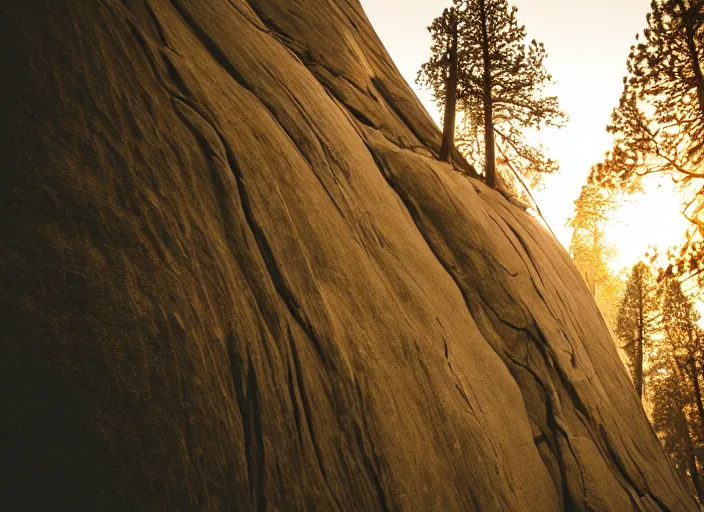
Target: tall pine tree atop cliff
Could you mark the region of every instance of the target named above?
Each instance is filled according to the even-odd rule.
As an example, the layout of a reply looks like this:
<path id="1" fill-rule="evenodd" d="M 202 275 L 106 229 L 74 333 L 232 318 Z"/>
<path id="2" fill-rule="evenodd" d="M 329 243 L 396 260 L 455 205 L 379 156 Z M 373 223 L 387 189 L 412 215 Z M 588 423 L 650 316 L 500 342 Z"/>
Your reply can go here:
<path id="1" fill-rule="evenodd" d="M 541 174 L 555 171 L 558 167 L 556 161 L 547 157 L 541 146 L 533 146 L 526 142 L 525 130 L 553 126 L 562 126 L 566 117 L 560 108 L 556 97 L 544 95 L 544 88 L 552 79 L 545 69 L 544 62 L 547 55 L 544 45 L 535 41 L 527 43 L 525 26 L 517 24 L 516 7 L 509 8 L 507 0 L 454 0 L 454 7 L 435 20 L 429 29 L 433 38 L 432 57 L 421 68 L 416 82 L 433 90 L 436 101 L 441 105 L 453 100 L 452 93 L 456 94 L 457 107 L 463 117 L 463 127 L 458 138 L 458 146 L 473 162 L 484 164 L 487 185 L 495 187 L 498 158 L 509 179 L 512 171 L 534 182 L 538 181 Z M 452 60 L 449 50 L 452 46 L 455 37 L 457 59 L 456 88 L 449 87 L 455 83 L 450 74 Z M 445 122 L 445 141 L 448 129 L 454 128 Z M 446 115 L 454 110 L 446 109 Z"/>
<path id="2" fill-rule="evenodd" d="M 444 123 L 442 141 L 439 156 L 440 160 L 447 161 L 454 144 L 455 136 L 456 106 L 459 86 L 464 84 L 458 84 L 458 47 L 460 31 L 464 32 L 464 20 L 460 19 L 455 8 L 446 8 L 441 16 L 437 17 L 428 28 L 432 36 L 431 58 L 427 63 L 423 64 L 417 78 L 418 83 L 433 89 L 435 102 L 444 107 L 443 119 Z"/>
<path id="3" fill-rule="evenodd" d="M 680 183 L 692 200 L 683 212 L 692 223 L 692 229 L 676 264 L 679 270 L 694 271 L 704 259 L 704 245 L 696 243 L 704 236 L 704 0 L 653 0 L 647 19 L 647 27 L 631 48 L 627 63 L 628 69 L 619 105 L 613 112 L 608 131 L 615 135 L 614 146 L 603 162 L 592 168 L 591 179 L 602 184 L 629 189 L 638 188 L 640 177 L 654 173 L 667 173 Z"/>
<path id="4" fill-rule="evenodd" d="M 640 398 L 643 394 L 643 378 L 644 352 L 648 347 L 656 328 L 658 306 L 656 290 L 653 276 L 650 268 L 640 261 L 632 269 L 627 281 L 623 298 L 621 302 L 617 316 L 616 334 L 622 344 L 621 348 L 625 351 L 636 391 Z"/>

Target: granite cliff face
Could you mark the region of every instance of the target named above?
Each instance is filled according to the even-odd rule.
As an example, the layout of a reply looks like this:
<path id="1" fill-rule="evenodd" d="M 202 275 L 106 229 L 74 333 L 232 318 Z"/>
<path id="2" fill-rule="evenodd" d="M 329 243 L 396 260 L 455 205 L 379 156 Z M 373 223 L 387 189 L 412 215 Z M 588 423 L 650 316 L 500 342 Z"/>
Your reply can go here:
<path id="1" fill-rule="evenodd" d="M 697 510 L 694 499 L 670 467 L 637 400 L 602 319 L 568 255 L 533 218 L 475 180 L 434 159 L 441 134 L 402 79 L 355 0 L 146 0 L 64 1 L 33 0 L 0 6 L 0 57 L 2 169 L 0 173 L 2 425 L 2 504 L 57 510 Z M 458 156 L 453 166 L 469 170 Z"/>

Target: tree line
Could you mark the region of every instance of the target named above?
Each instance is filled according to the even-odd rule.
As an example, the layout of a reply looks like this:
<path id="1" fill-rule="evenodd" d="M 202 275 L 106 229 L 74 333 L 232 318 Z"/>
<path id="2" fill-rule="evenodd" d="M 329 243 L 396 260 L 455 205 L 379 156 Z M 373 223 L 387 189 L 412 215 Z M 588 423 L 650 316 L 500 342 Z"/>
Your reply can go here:
<path id="1" fill-rule="evenodd" d="M 626 356 L 626 361 L 637 394 L 646 404 L 655 431 L 676 470 L 691 484 L 701 503 L 704 499 L 702 488 L 702 470 L 704 466 L 704 405 L 702 401 L 701 382 L 704 365 L 704 331 L 699 325 L 700 316 L 677 279 L 668 277 L 658 282 L 652 267 L 640 261 L 631 269 L 617 313 L 616 335 Z"/>
<path id="2" fill-rule="evenodd" d="M 590 292 L 593 296 L 616 342 L 621 356 L 630 374 L 635 392 L 642 401 L 654 429 L 672 464 L 685 481 L 689 481 L 701 504 L 704 500 L 704 409 L 701 390 L 704 376 L 704 331 L 694 303 L 701 294 L 696 283 L 664 272 L 647 258 L 632 266 L 624 283 L 611 268 L 616 250 L 606 239 L 605 230 L 617 205 L 613 191 L 586 184 L 575 204 L 576 212 L 569 224 L 574 229 L 569 250 Z"/>
<path id="3" fill-rule="evenodd" d="M 702 475 L 704 460 L 704 409 L 701 396 L 704 336 L 694 301 L 701 300 L 704 283 L 704 76 L 704 0 L 652 0 L 644 31 L 637 35 L 627 59 L 627 74 L 623 80 L 623 91 L 607 129 L 614 137 L 613 146 L 602 161 L 594 166 L 576 204 L 576 214 L 570 221 L 573 233 L 570 251 L 616 338 L 630 372 L 637 394 L 643 399 L 655 430 L 673 465 L 692 486 L 700 502 L 704 502 Z M 665 266 L 656 265 L 657 252 L 632 268 L 623 287 L 609 267 L 614 249 L 605 241 L 604 230 L 621 197 L 642 190 L 643 179 L 654 174 L 668 175 L 678 185 L 687 199 L 683 212 L 691 226 L 681 246 L 669 249 Z"/>

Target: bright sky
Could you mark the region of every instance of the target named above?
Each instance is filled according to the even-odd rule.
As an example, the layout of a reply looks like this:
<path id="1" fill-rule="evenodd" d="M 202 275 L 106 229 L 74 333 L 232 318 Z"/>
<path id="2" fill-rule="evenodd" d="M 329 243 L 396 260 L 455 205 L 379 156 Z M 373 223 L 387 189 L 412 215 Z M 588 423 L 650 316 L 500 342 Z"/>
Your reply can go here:
<path id="1" fill-rule="evenodd" d="M 645 16 L 649 9 L 650 0 L 593 0 L 589 2 L 567 2 L 563 0 L 512 0 L 518 8 L 518 21 L 527 27 L 529 37 L 544 42 L 549 55 L 546 66 L 556 83 L 552 93 L 557 95 L 571 120 L 567 127 L 559 131 L 545 132 L 541 138 L 552 156 L 558 159 L 561 165 L 561 173 L 546 179 L 544 190 L 537 192 L 535 196 L 546 219 L 564 246 L 568 246 L 571 233 L 564 224 L 573 213 L 574 204 L 591 166 L 601 160 L 612 139 L 604 130 L 621 93 L 626 59 L 635 34 L 645 28 Z M 428 91 L 421 90 L 414 84 L 418 68 L 429 58 L 430 38 L 427 27 L 452 0 L 361 0 L 371 22 L 403 75 L 416 92 L 437 123 L 440 117 Z M 648 200 L 637 196 L 618 213 L 618 224 L 606 234 L 617 246 L 620 256 L 613 266 L 618 269 L 634 264 L 650 244 L 664 248 L 681 242 L 686 223 L 680 214 L 678 201 L 672 187 L 666 179 L 648 186 Z"/>

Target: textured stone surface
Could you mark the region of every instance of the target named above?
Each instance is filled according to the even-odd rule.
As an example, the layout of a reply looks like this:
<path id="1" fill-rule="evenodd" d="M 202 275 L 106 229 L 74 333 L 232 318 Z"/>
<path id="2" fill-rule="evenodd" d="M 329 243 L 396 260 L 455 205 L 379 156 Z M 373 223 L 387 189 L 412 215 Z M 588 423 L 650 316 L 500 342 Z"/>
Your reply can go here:
<path id="1" fill-rule="evenodd" d="M 2 426 L 0 465 L 3 471 L 1 501 L 28 509 L 119 510 L 696 510 L 695 502 L 668 464 L 633 391 L 603 321 L 567 254 L 530 216 L 484 185 L 433 159 L 441 136 L 388 57 L 356 0 L 149 0 L 63 1 L 5 2 L 0 8 L 1 169 L 0 173 Z"/>

